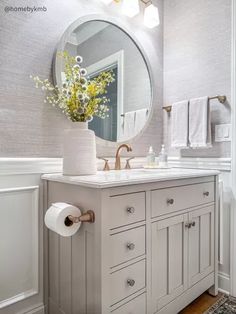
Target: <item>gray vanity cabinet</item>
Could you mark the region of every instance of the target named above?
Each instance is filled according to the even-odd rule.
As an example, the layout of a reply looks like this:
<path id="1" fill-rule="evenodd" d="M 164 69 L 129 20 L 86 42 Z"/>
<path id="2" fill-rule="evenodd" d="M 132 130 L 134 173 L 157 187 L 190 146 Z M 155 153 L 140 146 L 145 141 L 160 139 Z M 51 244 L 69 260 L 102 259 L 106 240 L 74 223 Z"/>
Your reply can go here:
<path id="1" fill-rule="evenodd" d="M 193 226 L 189 230 L 189 244 L 188 248 L 189 260 L 189 287 L 194 285 L 214 270 L 214 243 L 215 239 L 214 222 L 214 206 L 213 205 L 206 207 L 202 208 L 189 212 L 189 221 L 193 222 Z"/>
<path id="2" fill-rule="evenodd" d="M 185 225 L 189 219 L 187 214 L 182 215 L 179 215 L 152 223 L 152 245 L 151 249 L 152 253 L 151 255 L 152 291 L 152 301 L 153 307 L 152 312 L 155 313 L 184 292 L 187 288 L 187 274 L 188 254 L 187 250 L 188 242 L 188 231 Z"/>
<path id="3" fill-rule="evenodd" d="M 48 271 L 46 275 L 47 283 L 47 308 L 49 314 L 155 314 L 176 314 L 184 307 L 205 291 L 211 287 L 211 294 L 217 294 L 218 285 L 217 270 L 217 185 L 218 175 L 204 175 L 199 177 L 158 181 L 139 184 L 131 184 L 124 186 L 100 187 L 83 186 L 78 182 L 63 177 L 44 176 L 46 196 L 45 209 L 55 202 L 65 202 L 78 206 L 83 212 L 89 209 L 95 211 L 95 224 L 83 223 L 78 232 L 72 237 L 64 238 L 49 230 L 46 240 L 46 263 Z"/>
<path id="4" fill-rule="evenodd" d="M 169 303 L 199 282 L 210 274 L 213 274 L 214 268 L 214 205 L 208 206 L 201 208 L 155 222 L 152 225 L 152 253 L 151 257 L 152 271 L 152 287 L 153 295 L 152 304 L 153 308 L 152 312 L 156 313 Z"/>

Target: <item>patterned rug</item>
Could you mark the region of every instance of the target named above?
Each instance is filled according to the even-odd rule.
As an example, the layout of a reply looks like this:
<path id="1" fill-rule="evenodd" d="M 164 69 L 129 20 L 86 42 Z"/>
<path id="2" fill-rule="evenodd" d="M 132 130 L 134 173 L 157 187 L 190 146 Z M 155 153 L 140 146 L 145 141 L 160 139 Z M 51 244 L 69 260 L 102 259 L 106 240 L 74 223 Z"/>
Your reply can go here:
<path id="1" fill-rule="evenodd" d="M 205 312 L 203 313 L 206 314 L 236 314 L 236 298 L 224 295 L 211 307 Z"/>

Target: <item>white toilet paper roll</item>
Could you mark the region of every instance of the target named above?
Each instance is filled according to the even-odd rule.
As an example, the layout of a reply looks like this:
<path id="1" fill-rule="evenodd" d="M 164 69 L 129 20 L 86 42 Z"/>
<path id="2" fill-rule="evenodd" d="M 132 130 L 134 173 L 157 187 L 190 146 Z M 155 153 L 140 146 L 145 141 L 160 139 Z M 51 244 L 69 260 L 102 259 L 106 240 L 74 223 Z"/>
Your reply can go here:
<path id="1" fill-rule="evenodd" d="M 81 216 L 81 212 L 80 209 L 72 205 L 65 203 L 54 203 L 47 211 L 45 215 L 45 223 L 48 228 L 62 236 L 67 237 L 74 235 L 79 229 L 81 224 L 81 222 L 77 223 L 73 223 L 72 225 L 68 226 L 66 226 L 65 221 L 66 218 L 70 215 L 77 217 Z"/>

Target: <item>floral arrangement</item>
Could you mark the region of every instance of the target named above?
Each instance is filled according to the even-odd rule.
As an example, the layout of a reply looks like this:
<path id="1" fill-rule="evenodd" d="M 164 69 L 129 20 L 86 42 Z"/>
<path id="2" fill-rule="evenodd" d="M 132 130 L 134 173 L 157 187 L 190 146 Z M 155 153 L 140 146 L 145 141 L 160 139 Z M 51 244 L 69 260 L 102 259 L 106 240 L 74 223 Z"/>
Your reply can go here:
<path id="1" fill-rule="evenodd" d="M 102 72 L 97 76 L 91 79 L 87 75 L 87 70 L 81 66 L 83 59 L 81 56 L 71 57 L 68 52 L 65 51 L 58 54 L 58 56 L 64 58 L 65 68 L 65 81 L 61 87 L 55 86 L 47 79 L 41 80 L 38 76 L 34 77 L 31 76 L 35 83 L 36 88 L 42 87 L 40 88 L 48 93 L 44 102 L 60 108 L 65 115 L 73 122 L 88 122 L 92 121 L 94 116 L 104 119 L 108 116 L 109 107 L 108 107 L 110 99 L 106 97 L 107 90 L 106 88 L 115 80 L 112 70 Z"/>

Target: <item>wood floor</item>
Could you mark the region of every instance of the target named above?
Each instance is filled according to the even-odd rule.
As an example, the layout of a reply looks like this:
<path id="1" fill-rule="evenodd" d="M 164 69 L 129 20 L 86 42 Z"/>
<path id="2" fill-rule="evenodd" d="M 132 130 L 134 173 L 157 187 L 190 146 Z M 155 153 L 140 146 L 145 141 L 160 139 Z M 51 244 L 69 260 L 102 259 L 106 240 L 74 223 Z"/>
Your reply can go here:
<path id="1" fill-rule="evenodd" d="M 220 293 L 219 292 L 218 296 L 214 297 L 210 295 L 207 292 L 203 294 L 198 298 L 190 304 L 190 305 L 180 312 L 178 313 L 181 314 L 201 314 L 205 312 L 208 309 L 216 302 L 218 301 L 218 299 L 223 295 Z"/>

